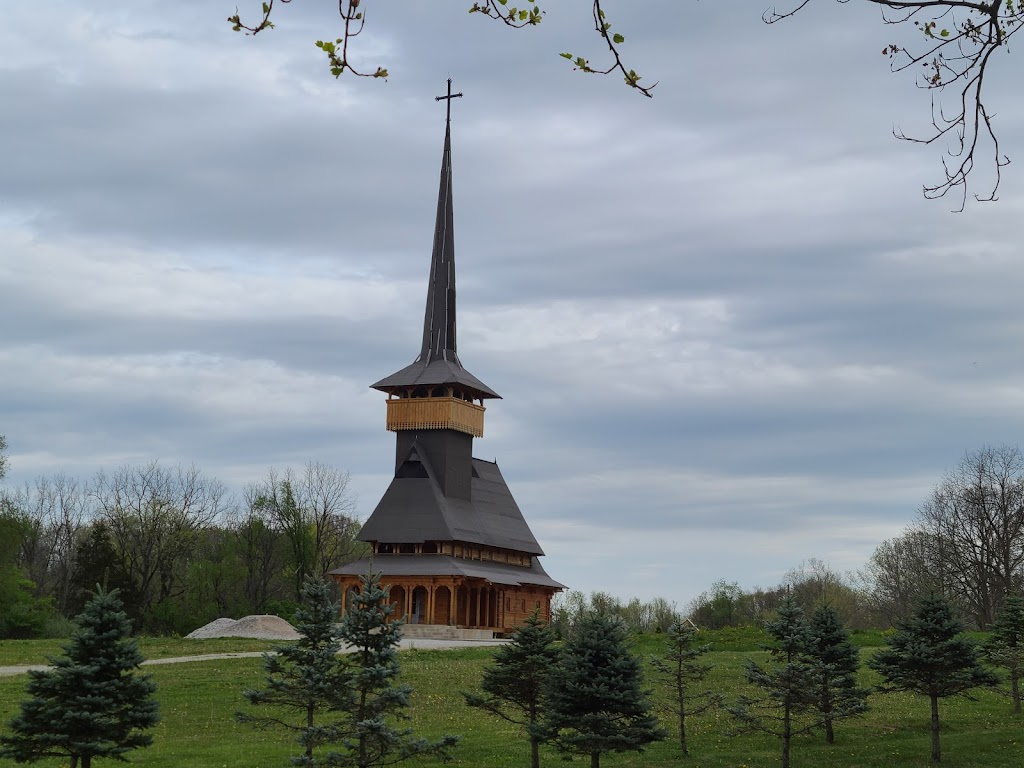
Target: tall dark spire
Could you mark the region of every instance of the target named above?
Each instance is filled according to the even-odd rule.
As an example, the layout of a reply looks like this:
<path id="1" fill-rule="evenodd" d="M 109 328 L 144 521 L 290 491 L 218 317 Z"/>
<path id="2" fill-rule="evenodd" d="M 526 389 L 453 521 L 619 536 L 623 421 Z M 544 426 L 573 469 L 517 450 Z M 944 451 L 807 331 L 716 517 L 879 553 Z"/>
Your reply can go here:
<path id="1" fill-rule="evenodd" d="M 462 96 L 462 93 L 452 94 L 449 78 L 447 95 L 436 97 L 437 101 L 446 100 L 446 126 L 442 158 L 430 273 L 425 311 L 421 350 L 414 363 L 371 386 L 386 392 L 409 386 L 462 385 L 473 397 L 488 398 L 500 397 L 496 393 L 463 368 L 457 354 L 456 313 L 456 290 L 451 153 L 451 100 Z"/>
<path id="2" fill-rule="evenodd" d="M 429 364 L 434 358 L 448 360 L 458 365 L 456 330 L 456 296 L 451 159 L 450 116 L 451 100 L 463 94 L 451 94 L 451 80 L 448 79 L 448 96 L 435 97 L 446 100 L 446 127 L 442 159 L 429 284 L 425 312 L 422 346 L 417 361 Z"/>

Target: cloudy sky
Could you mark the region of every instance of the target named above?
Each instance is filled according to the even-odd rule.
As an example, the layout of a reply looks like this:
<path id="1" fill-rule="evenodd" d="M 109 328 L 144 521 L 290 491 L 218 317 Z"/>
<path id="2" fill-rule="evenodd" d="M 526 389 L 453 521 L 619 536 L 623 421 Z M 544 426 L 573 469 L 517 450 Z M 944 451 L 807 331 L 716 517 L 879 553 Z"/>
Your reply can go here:
<path id="1" fill-rule="evenodd" d="M 892 128 L 926 129 L 929 98 L 909 78 L 891 75 L 880 49 L 894 38 L 870 9 L 821 1 L 787 24 L 765 27 L 759 3 L 607 2 L 629 64 L 657 86 L 653 100 L 628 91 L 616 77 L 583 76 L 556 55 L 566 50 L 603 61 L 586 0 L 552 3 L 541 27 L 517 32 L 465 12 L 470 3 L 366 2 L 369 24 L 354 45 L 353 62 L 390 70 L 388 82 L 331 77 L 313 41 L 337 35 L 330 1 L 298 0 L 279 9 L 276 30 L 250 39 L 229 30 L 235 0 L 110 0 L 101 4 L 58 0 L 5 7 L 0 45 L 0 432 L 8 438 L 12 485 L 59 472 L 84 477 L 125 464 L 191 462 L 236 490 L 277 468 L 318 460 L 350 471 L 360 514 L 367 517 L 390 480 L 395 438 L 384 430 L 384 401 L 368 384 L 410 362 L 418 351 L 441 152 L 445 78 L 466 95 L 452 107 L 461 358 L 469 370 L 498 391 L 475 455 L 497 460 L 546 554 L 548 573 L 574 588 L 687 602 L 718 578 L 767 587 L 811 556 L 841 571 L 859 569 L 879 542 L 898 533 L 945 470 L 982 444 L 1018 443 L 1024 422 L 1022 334 L 1024 163 L 1006 168 L 1000 201 L 950 213 L 957 201 L 925 202 L 919 188 L 941 175 L 941 149 L 896 142 Z M 1024 114 L 1004 54 L 990 88 L 1004 151 L 1024 158 Z M 254 17 L 259 3 L 243 0 L 238 9 Z"/>

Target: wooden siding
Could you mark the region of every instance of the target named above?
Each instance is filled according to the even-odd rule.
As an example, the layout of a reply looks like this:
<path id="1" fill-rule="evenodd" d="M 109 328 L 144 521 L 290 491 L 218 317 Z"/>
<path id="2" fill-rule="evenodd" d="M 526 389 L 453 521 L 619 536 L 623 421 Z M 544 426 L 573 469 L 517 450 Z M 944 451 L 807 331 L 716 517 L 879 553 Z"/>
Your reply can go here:
<path id="1" fill-rule="evenodd" d="M 404 617 L 407 623 L 455 626 L 468 629 L 491 629 L 504 634 L 512 632 L 536 611 L 543 622 L 551 619 L 551 599 L 557 589 L 532 585 L 519 586 L 494 584 L 484 579 L 440 576 L 388 576 L 385 568 L 381 581 L 390 588 L 390 597 L 394 607 L 394 618 Z M 333 575 L 343 594 L 342 610 L 347 609 L 348 591 L 359 587 L 360 577 Z"/>
<path id="2" fill-rule="evenodd" d="M 467 433 L 477 437 L 483 437 L 484 415 L 485 407 L 454 397 L 431 397 L 429 398 L 392 398 L 387 401 L 386 429 L 392 431 L 422 429 L 451 429 Z"/>

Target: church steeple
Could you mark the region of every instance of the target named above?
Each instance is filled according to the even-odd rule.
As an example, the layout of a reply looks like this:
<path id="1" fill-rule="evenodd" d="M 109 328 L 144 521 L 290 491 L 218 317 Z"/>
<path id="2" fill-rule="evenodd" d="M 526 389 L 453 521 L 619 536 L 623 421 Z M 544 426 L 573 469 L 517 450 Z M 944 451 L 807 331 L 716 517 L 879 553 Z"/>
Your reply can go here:
<path id="1" fill-rule="evenodd" d="M 437 99 L 448 99 L 448 110 L 442 159 L 429 284 L 426 304 L 421 352 L 417 360 L 428 365 L 434 358 L 450 360 L 461 368 L 457 354 L 456 329 L 456 294 L 454 248 L 454 221 L 452 191 L 450 122 L 450 100 L 463 94 L 450 94 L 452 80 L 448 79 L 449 95 Z"/>
<path id="2" fill-rule="evenodd" d="M 483 400 L 501 397 L 464 368 L 457 354 L 456 321 L 456 291 L 451 154 L 451 129 L 450 114 L 451 100 L 463 94 L 451 94 L 451 80 L 448 80 L 448 94 L 436 98 L 447 102 L 446 124 L 430 271 L 420 354 L 412 364 L 375 383 L 372 388 L 389 393 L 388 429 L 396 431 L 430 429 L 453 429 L 481 437 L 483 428 Z M 432 401 L 415 403 L 409 401 Z"/>

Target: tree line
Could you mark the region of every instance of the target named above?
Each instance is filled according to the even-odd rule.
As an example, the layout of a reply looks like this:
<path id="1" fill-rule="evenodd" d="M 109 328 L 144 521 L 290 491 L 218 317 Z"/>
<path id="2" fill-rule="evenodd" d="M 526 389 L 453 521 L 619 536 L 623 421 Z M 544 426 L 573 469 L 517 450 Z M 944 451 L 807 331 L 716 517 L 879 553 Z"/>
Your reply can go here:
<path id="1" fill-rule="evenodd" d="M 758 625 L 774 614 L 788 593 L 807 611 L 823 599 L 835 607 L 848 625 L 855 628 L 889 628 L 909 619 L 920 599 L 932 593 L 947 597 L 956 615 L 972 629 L 987 630 L 1002 610 L 1007 596 L 1024 590 L 1024 456 L 1016 445 L 986 446 L 965 454 L 955 468 L 947 473 L 917 509 L 912 520 L 900 535 L 879 544 L 861 571 L 841 574 L 819 559 L 811 558 L 787 572 L 778 585 L 745 589 L 735 582 L 719 579 L 692 601 L 685 612 L 699 626 L 712 629 Z M 598 610 L 610 603 L 614 612 L 632 625 L 631 616 L 660 614 L 655 600 L 644 611 L 628 610 L 614 598 L 598 593 L 591 601 Z M 568 623 L 587 599 L 571 595 L 558 604 Z M 642 620 L 636 627 L 647 629 Z"/>
<path id="2" fill-rule="evenodd" d="M 346 473 L 320 463 L 309 463 L 299 472 L 270 470 L 262 480 L 246 487 L 239 498 L 230 496 L 222 483 L 193 467 L 129 466 L 85 480 L 58 474 L 0 492 L 0 637 L 37 635 L 81 611 L 86 593 L 98 584 L 119 590 L 138 631 L 185 633 L 219 616 L 291 612 L 299 601 L 302 582 L 363 554 Z M 970 628 L 986 629 L 1001 609 L 1006 595 L 1024 587 L 1024 457 L 1016 446 L 998 446 L 971 451 L 938 483 L 902 534 L 879 545 L 860 572 L 841 574 L 814 557 L 789 571 L 778 585 L 743 590 L 738 583 L 718 579 L 683 611 L 700 627 L 714 629 L 763 623 L 790 593 L 805 610 L 826 599 L 852 628 L 889 627 L 909 618 L 919 598 L 933 592 L 943 594 Z M 636 631 L 666 631 L 677 608 L 665 599 L 623 601 L 610 594 L 569 591 L 554 601 L 552 626 L 566 636 L 588 610 L 615 615 Z M 0 472 L 7 465 L 0 452 Z"/>
<path id="3" fill-rule="evenodd" d="M 221 482 L 192 466 L 167 467 L 154 462 L 95 474 L 89 481 L 58 474 L 0 493 L 0 637 L 27 637 L 49 632 L 60 634 L 68 619 L 78 614 L 97 585 L 118 591 L 137 632 L 184 634 L 218 617 L 273 613 L 289 616 L 300 601 L 303 583 L 361 555 L 365 546 L 355 540 L 359 527 L 347 473 L 313 461 L 297 472 L 269 470 L 263 480 L 246 486 L 239 498 L 231 496 Z"/>

